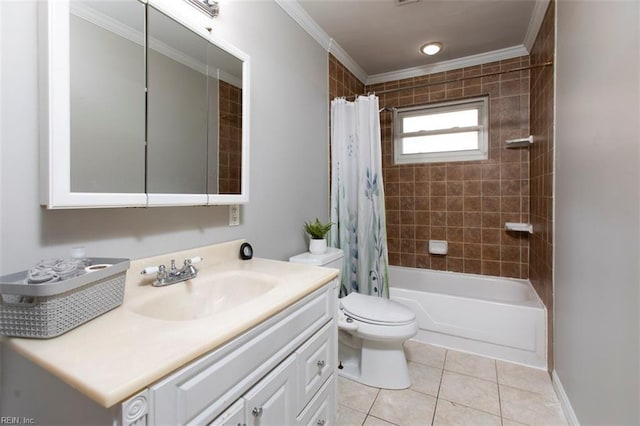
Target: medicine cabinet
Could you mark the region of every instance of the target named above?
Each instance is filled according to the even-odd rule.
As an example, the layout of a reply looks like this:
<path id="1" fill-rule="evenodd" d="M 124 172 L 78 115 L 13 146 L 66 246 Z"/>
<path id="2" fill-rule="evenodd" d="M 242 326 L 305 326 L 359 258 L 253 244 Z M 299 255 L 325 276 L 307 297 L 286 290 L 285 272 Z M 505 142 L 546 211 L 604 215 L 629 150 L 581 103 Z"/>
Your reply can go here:
<path id="1" fill-rule="evenodd" d="M 39 28 L 41 128 L 41 203 L 51 209 L 67 208 L 120 207 L 231 204 L 247 203 L 249 195 L 249 56 L 215 35 L 214 20 L 183 0 L 142 0 L 52 0 L 41 3 Z"/>

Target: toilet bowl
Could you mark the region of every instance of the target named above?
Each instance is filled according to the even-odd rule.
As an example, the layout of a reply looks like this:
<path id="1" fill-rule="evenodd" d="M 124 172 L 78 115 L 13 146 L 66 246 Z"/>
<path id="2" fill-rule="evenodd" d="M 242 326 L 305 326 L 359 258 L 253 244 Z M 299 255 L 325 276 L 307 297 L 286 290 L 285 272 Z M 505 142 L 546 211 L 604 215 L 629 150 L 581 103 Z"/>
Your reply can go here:
<path id="1" fill-rule="evenodd" d="M 414 313 L 403 305 L 386 299 L 354 293 L 340 299 L 340 307 L 338 313 L 339 341 L 339 357 L 342 368 L 339 372 L 343 376 L 370 386 L 391 389 L 407 389 L 411 384 L 406 360 L 403 349 L 404 341 L 414 336 L 418 330 L 418 324 Z"/>
<path id="2" fill-rule="evenodd" d="M 342 376 L 366 385 L 389 389 L 403 389 L 410 387 L 410 381 L 407 364 L 403 348 L 404 341 L 414 336 L 418 330 L 418 324 L 414 312 L 399 303 L 383 298 L 356 293 L 352 293 L 340 299 L 336 315 L 339 331 L 339 366 L 338 374 Z M 290 262 L 337 268 L 342 270 L 343 257 L 341 249 L 330 248 L 326 255 L 313 255 L 306 253 L 290 258 Z M 336 292 L 336 297 L 339 297 L 339 287 Z"/>

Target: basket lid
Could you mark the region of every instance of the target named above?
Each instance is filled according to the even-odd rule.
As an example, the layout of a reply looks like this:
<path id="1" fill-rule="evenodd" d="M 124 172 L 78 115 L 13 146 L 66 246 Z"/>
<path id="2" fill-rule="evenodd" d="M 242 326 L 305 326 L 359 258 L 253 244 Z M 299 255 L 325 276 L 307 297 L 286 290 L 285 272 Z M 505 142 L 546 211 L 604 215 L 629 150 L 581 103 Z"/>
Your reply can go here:
<path id="1" fill-rule="evenodd" d="M 129 267 L 130 263 L 129 259 L 121 258 L 88 258 L 89 266 L 94 265 L 103 265 L 105 267 L 82 275 L 67 279 L 53 282 L 46 282 L 39 284 L 28 284 L 26 280 L 28 271 L 24 271 L 0 277 L 0 294 L 8 294 L 40 297 L 57 295 L 92 283 L 119 273 L 125 272 Z"/>

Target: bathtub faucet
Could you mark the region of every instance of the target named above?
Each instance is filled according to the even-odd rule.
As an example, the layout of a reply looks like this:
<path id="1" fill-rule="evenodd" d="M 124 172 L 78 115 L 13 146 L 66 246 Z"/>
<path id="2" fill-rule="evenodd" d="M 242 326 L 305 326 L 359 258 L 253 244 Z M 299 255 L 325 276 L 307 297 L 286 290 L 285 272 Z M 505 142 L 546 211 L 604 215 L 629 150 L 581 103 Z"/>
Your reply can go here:
<path id="1" fill-rule="evenodd" d="M 157 273 L 156 278 L 152 284 L 155 287 L 161 287 L 196 278 L 198 271 L 192 264 L 200 262 L 204 259 L 198 255 L 197 257 L 189 258 L 184 260 L 182 268 L 178 269 L 175 264 L 175 260 L 172 258 L 170 268 L 168 271 L 165 265 L 159 265 L 157 266 L 144 268 L 141 272 L 142 275 Z"/>

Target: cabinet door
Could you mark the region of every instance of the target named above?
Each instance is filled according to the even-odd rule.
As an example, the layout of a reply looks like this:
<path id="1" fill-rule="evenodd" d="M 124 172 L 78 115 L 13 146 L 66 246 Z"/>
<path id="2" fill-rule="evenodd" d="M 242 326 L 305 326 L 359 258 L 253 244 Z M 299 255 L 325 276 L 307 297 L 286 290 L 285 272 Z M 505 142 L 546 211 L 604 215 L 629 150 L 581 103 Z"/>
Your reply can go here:
<path id="1" fill-rule="evenodd" d="M 284 361 L 275 369 L 244 395 L 245 405 L 245 415 L 247 426 L 276 426 L 291 425 L 296 422 L 296 379 L 295 356 L 293 355 Z"/>
<path id="2" fill-rule="evenodd" d="M 299 426 L 332 426 L 336 424 L 336 393 L 335 376 L 331 376 L 324 384 L 305 409 L 298 417 L 297 421 Z"/>
<path id="3" fill-rule="evenodd" d="M 296 358 L 298 381 L 298 389 L 297 393 L 298 399 L 298 413 L 302 411 L 316 393 L 327 379 L 336 369 L 335 353 L 334 348 L 337 342 L 334 341 L 335 337 L 335 322 L 331 321 L 319 331 L 296 351 Z"/>
<path id="4" fill-rule="evenodd" d="M 39 28 L 40 136 L 41 142 L 40 169 L 41 203 L 49 208 L 146 206 L 147 202 L 144 185 L 145 151 L 145 78 L 143 35 L 145 8 L 143 3 L 133 0 L 109 2 L 57 0 L 38 2 L 41 23 L 47 23 Z"/>
<path id="5" fill-rule="evenodd" d="M 244 399 L 240 399 L 230 407 L 223 413 L 210 423 L 209 426 L 239 426 L 246 425 L 245 416 L 245 403 Z"/>

